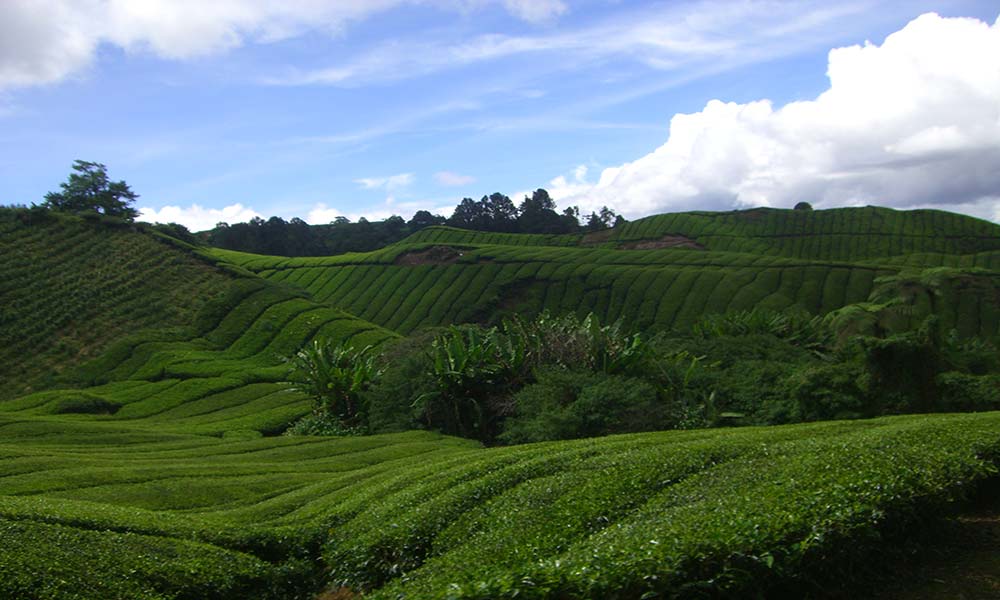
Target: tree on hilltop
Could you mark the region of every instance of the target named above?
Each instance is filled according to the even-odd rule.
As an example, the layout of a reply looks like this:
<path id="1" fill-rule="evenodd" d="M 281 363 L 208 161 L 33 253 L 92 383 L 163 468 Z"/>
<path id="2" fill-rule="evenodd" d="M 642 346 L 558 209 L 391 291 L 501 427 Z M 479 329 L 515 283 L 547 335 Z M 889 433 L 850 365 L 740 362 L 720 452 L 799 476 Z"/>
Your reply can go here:
<path id="1" fill-rule="evenodd" d="M 138 212 L 131 205 L 138 197 L 124 181 L 113 182 L 109 180 L 105 165 L 94 162 L 75 160 L 72 168 L 76 173 L 71 173 L 67 181 L 61 184 L 62 192 L 50 192 L 45 195 L 44 207 L 53 210 L 80 213 L 94 212 L 105 215 L 118 217 L 130 222 L 138 216 Z"/>

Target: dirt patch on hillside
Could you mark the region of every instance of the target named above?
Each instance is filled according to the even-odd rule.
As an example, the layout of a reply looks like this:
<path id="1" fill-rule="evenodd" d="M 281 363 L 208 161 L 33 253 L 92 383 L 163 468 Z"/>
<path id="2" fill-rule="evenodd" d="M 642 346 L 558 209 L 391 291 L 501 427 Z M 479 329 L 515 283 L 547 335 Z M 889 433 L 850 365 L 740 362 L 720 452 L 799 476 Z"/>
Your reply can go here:
<path id="1" fill-rule="evenodd" d="M 684 236 L 678 235 L 666 235 L 658 239 L 652 240 L 645 240 L 622 243 L 621 249 L 638 250 L 646 250 L 659 249 L 678 248 L 706 250 L 706 247 L 694 240 Z"/>
<path id="2" fill-rule="evenodd" d="M 405 266 L 430 265 L 443 265 L 454 264 L 463 256 L 462 252 L 454 248 L 447 246 L 434 246 L 424 250 L 407 252 L 398 256 L 394 261 L 394 265 Z"/>
<path id="3" fill-rule="evenodd" d="M 610 240 L 610 239 L 614 233 L 614 229 L 607 229 L 588 233 L 583 236 L 580 243 L 585 246 L 592 245 L 596 245 Z"/>

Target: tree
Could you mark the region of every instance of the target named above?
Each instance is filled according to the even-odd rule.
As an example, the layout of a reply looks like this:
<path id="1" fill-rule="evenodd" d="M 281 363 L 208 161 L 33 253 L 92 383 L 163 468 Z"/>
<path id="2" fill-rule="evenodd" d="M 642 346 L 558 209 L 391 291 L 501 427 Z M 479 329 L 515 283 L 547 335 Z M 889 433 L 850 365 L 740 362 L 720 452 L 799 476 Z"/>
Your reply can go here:
<path id="1" fill-rule="evenodd" d="M 443 216 L 435 215 L 426 210 L 418 210 L 407 224 L 407 225 L 411 233 L 415 233 L 415 232 L 430 226 L 438 225 L 442 225 L 447 221 Z"/>
<path id="2" fill-rule="evenodd" d="M 801 211 L 809 211 L 814 210 L 810 203 L 803 201 L 798 203 L 794 206 L 794 210 Z"/>
<path id="3" fill-rule="evenodd" d="M 80 213 L 92 212 L 121 218 L 130 222 L 138 216 L 138 212 L 131 205 L 138 197 L 124 181 L 113 182 L 109 180 L 105 165 L 94 162 L 75 160 L 72 168 L 75 172 L 70 175 L 67 182 L 61 184 L 62 192 L 50 192 L 46 194 L 43 206 L 52 210 Z"/>
<path id="4" fill-rule="evenodd" d="M 575 226 L 568 228 L 566 223 L 555 210 L 555 203 L 551 198 L 546 190 L 539 188 L 529 197 L 525 197 L 519 208 L 519 215 L 517 221 L 519 231 L 523 233 L 568 233 L 575 230 Z"/>
<path id="5" fill-rule="evenodd" d="M 465 197 L 456 207 L 452 215 L 446 222 L 449 226 L 467 229 L 476 229 L 484 223 L 488 218 L 485 212 L 485 206 L 475 201 L 471 198 Z"/>
<path id="6" fill-rule="evenodd" d="M 589 231 L 597 231 L 621 225 L 625 223 L 624 217 L 616 214 L 615 211 L 603 205 L 598 213 L 591 212 L 584 228 Z"/>
<path id="7" fill-rule="evenodd" d="M 489 218 L 490 223 L 484 230 L 503 232 L 516 232 L 517 228 L 518 209 L 509 197 L 498 192 L 496 192 L 488 196 L 484 196 L 479 202 L 485 207 L 485 211 Z"/>

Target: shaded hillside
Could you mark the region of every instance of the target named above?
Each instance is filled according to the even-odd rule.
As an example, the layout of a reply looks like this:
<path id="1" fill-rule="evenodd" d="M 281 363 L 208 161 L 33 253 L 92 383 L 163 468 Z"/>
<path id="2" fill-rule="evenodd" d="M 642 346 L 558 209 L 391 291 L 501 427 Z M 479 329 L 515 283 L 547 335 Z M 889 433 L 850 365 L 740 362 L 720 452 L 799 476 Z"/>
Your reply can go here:
<path id="1" fill-rule="evenodd" d="M 680 327 L 701 315 L 745 306 L 830 313 L 858 331 L 911 325 L 930 313 L 967 334 L 997 331 L 996 251 L 942 254 L 930 243 L 923 254 L 856 261 L 811 259 L 678 247 L 622 248 L 534 245 L 545 238 L 500 237 L 492 242 L 404 243 L 371 253 L 296 259 L 213 250 L 207 255 L 140 229 L 58 217 L 25 224 L 11 214 L 4 226 L 4 334 L 22 354 L 10 354 L 3 381 L 10 387 L 20 369 L 35 369 L 32 384 L 59 386 L 0 400 L 0 596 L 16 598 L 304 598 L 324 588 L 344 596 L 359 590 L 374 598 L 628 597 L 686 596 L 693 588 L 715 596 L 803 596 L 816 592 L 823 579 L 850 575 L 885 542 L 997 472 L 999 413 L 915 416 L 777 427 L 658 432 L 487 449 L 474 442 L 425 431 L 333 439 L 302 435 L 273 437 L 312 409 L 311 399 L 289 387 L 287 357 L 317 338 L 379 348 L 417 327 L 546 308 L 594 313 L 654 328 Z M 76 322 L 76 350 L 40 351 L 17 336 L 42 346 Z M 400 412 L 413 411 L 413 399 L 384 389 Z M 746 375 L 759 404 L 760 386 L 752 370 Z"/>
<path id="2" fill-rule="evenodd" d="M 232 282 L 232 276 L 187 250 L 175 246 L 144 227 L 82 219 L 70 216 L 5 209 L 0 210 L 0 382 L 0 399 L 9 398 L 31 390 L 52 386 L 63 371 L 100 354 L 111 342 L 138 329 L 187 327 L 206 302 Z"/>

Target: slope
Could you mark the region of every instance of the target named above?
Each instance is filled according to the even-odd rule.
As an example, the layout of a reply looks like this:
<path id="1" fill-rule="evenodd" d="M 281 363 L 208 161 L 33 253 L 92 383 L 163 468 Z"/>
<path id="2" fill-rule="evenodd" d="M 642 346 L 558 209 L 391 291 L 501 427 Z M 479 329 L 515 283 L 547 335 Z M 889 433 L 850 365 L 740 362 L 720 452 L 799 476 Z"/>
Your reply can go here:
<path id="1" fill-rule="evenodd" d="M 936 210 L 901 211 L 880 207 L 862 207 L 809 211 L 760 208 L 739 211 L 666 213 L 642 218 L 613 229 L 577 235 L 527 235 L 477 232 L 446 227 L 432 227 L 421 231 L 404 240 L 413 243 L 563 246 L 595 246 L 625 249 L 688 248 L 715 251 L 748 253 L 827 261 L 857 261 L 918 253 L 967 254 L 1000 250 L 1000 225 L 968 216 Z"/>
<path id="2" fill-rule="evenodd" d="M 762 307 L 777 310 L 794 310 L 819 315 L 869 299 L 881 278 L 947 266 L 956 291 L 939 303 L 943 323 L 965 335 L 995 336 L 1000 330 L 1000 227 L 976 219 L 933 211 L 896 212 L 886 209 L 867 208 L 809 212 L 760 210 L 726 213 L 683 213 L 653 217 L 600 233 L 606 241 L 588 247 L 587 237 L 497 234 L 431 227 L 396 245 L 378 251 L 319 258 L 282 258 L 213 250 L 213 255 L 240 265 L 271 280 L 300 287 L 320 301 L 354 313 L 367 320 L 405 334 L 422 327 L 469 321 L 488 321 L 509 312 L 593 312 L 605 322 L 623 319 L 634 327 L 653 330 L 683 329 L 705 314 Z"/>
<path id="3" fill-rule="evenodd" d="M 0 214 L 0 382 L 0 400 L 54 384 L 61 372 L 101 353 L 114 340 L 138 329 L 186 327 L 205 303 L 233 277 L 191 253 L 170 245 L 147 228 L 88 221 L 56 214 L 1 209 Z"/>
<path id="4" fill-rule="evenodd" d="M 318 336 L 361 345 L 379 345 L 396 334 L 311 300 L 306 293 L 221 266 L 189 247 L 158 236 L 145 228 L 96 223 L 53 215 L 25 224 L 16 215 L 38 216 L 10 211 L 3 243 L 12 251 L 4 256 L 13 276 L 4 283 L 4 335 L 13 341 L 4 348 L 7 361 L 2 375 L 6 390 L 0 410 L 27 415 L 71 415 L 75 420 L 130 421 L 188 433 L 278 432 L 311 409 L 307 397 L 287 390 L 285 359 Z M 47 342 L 53 339 L 72 339 L 77 345 L 66 342 L 49 351 Z M 32 388 L 51 388 L 18 396 Z"/>
<path id="5" fill-rule="evenodd" d="M 371 591 L 374 598 L 584 598 L 683 597 L 693 589 L 729 597 L 762 596 L 786 589 L 808 596 L 811 583 L 855 569 L 879 539 L 940 508 L 995 472 L 1000 448 L 1000 413 L 901 417 L 778 427 L 655 433 L 491 449 L 425 432 L 342 439 L 299 437 L 234 440 L 142 429 L 123 423 L 78 423 L 64 418 L 0 415 L 0 528 L 6 541 L 0 551 L 0 596 L 15 598 L 242 598 L 297 598 L 323 583 Z"/>

